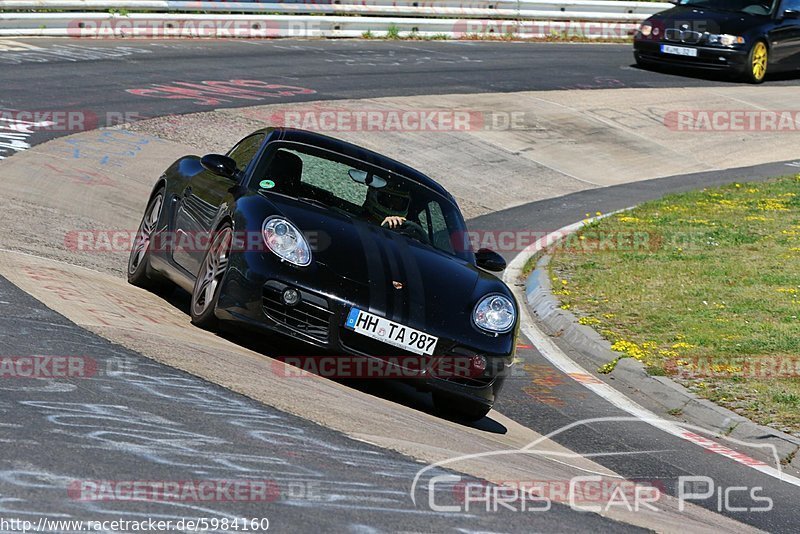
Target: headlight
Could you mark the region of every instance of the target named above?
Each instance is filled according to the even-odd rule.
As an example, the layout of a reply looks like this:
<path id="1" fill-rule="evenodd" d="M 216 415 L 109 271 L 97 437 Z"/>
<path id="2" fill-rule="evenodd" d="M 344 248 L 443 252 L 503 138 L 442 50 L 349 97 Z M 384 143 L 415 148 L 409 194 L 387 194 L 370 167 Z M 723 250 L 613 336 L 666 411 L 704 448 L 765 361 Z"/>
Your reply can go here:
<path id="1" fill-rule="evenodd" d="M 284 260 L 298 266 L 308 266 L 311 262 L 311 254 L 310 247 L 300 231 L 291 223 L 285 219 L 278 217 L 271 217 L 264 221 L 262 232 L 264 240 L 268 248 L 275 254 Z"/>
<path id="2" fill-rule="evenodd" d="M 474 323 L 481 329 L 494 333 L 504 333 L 509 331 L 513 327 L 516 317 L 516 311 L 514 305 L 511 300 L 504 296 L 500 295 L 489 295 L 479 302 L 474 311 L 473 316 Z"/>
<path id="3" fill-rule="evenodd" d="M 744 37 L 726 34 L 709 34 L 707 38 L 710 44 L 719 44 L 723 46 L 733 46 L 737 44 L 744 44 L 745 42 Z"/>
<path id="4" fill-rule="evenodd" d="M 652 24 L 649 22 L 645 22 L 640 25 L 640 26 L 639 30 L 642 35 L 646 37 L 650 36 L 652 32 Z"/>

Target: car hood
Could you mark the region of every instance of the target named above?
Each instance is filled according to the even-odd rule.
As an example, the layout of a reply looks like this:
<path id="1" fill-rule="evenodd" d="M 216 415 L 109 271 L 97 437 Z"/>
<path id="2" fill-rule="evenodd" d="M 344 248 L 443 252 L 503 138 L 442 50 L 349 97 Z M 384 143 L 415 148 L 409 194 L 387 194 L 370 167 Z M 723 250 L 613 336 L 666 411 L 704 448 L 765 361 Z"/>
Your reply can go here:
<path id="1" fill-rule="evenodd" d="M 702 33 L 743 35 L 765 21 L 769 20 L 769 17 L 738 13 L 728 12 L 689 6 L 678 6 L 655 15 L 649 19 L 665 29 L 672 28 L 681 29 L 683 25 L 688 25 L 689 30 L 698 31 Z"/>
<path id="2" fill-rule="evenodd" d="M 477 299 L 486 284 L 503 286 L 499 280 L 466 261 L 440 252 L 397 233 L 370 223 L 357 220 L 341 213 L 289 198 L 272 195 L 270 199 L 280 211 L 305 234 L 312 248 L 314 261 L 359 287 L 352 304 L 404 324 L 423 325 L 430 330 L 437 331 L 455 323 L 463 325 L 468 321 Z"/>

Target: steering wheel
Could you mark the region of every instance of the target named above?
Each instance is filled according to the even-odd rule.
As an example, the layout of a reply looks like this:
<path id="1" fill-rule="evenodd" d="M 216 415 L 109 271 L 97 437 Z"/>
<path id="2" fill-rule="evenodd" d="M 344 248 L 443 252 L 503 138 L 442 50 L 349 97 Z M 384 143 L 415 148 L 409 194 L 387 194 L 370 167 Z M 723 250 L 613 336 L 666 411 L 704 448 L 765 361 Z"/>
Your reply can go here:
<path id="1" fill-rule="evenodd" d="M 430 240 L 427 232 L 423 228 L 422 226 L 415 222 L 407 220 L 396 230 L 400 233 L 417 240 L 425 244 L 430 244 Z"/>

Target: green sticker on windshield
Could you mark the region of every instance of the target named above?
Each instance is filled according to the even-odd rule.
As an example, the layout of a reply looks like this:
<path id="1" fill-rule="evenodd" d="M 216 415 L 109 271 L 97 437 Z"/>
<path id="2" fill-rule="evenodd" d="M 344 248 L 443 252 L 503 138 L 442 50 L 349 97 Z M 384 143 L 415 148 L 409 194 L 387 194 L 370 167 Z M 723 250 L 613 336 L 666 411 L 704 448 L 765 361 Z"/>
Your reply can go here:
<path id="1" fill-rule="evenodd" d="M 275 187 L 275 182 L 271 180 L 262 180 L 259 185 L 261 189 L 271 189 Z"/>

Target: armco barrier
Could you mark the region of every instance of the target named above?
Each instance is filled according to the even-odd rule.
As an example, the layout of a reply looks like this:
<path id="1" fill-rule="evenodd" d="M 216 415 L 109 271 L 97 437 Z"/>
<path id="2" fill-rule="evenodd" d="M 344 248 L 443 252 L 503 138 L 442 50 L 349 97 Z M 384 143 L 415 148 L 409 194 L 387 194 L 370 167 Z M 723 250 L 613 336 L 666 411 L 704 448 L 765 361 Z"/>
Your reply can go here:
<path id="1" fill-rule="evenodd" d="M 438 36 L 454 38 L 492 34 L 511 34 L 520 38 L 543 37 L 565 34 L 590 38 L 612 38 L 630 36 L 640 21 L 652 14 L 670 7 L 670 3 L 596 0 L 519 0 L 469 1 L 448 0 L 407 2 L 390 0 L 305 0 L 261 2 L 142 0 L 0 0 L 0 36 L 160 37 L 358 37 L 368 31 L 379 37 L 391 31 L 414 33 L 421 37 Z"/>

